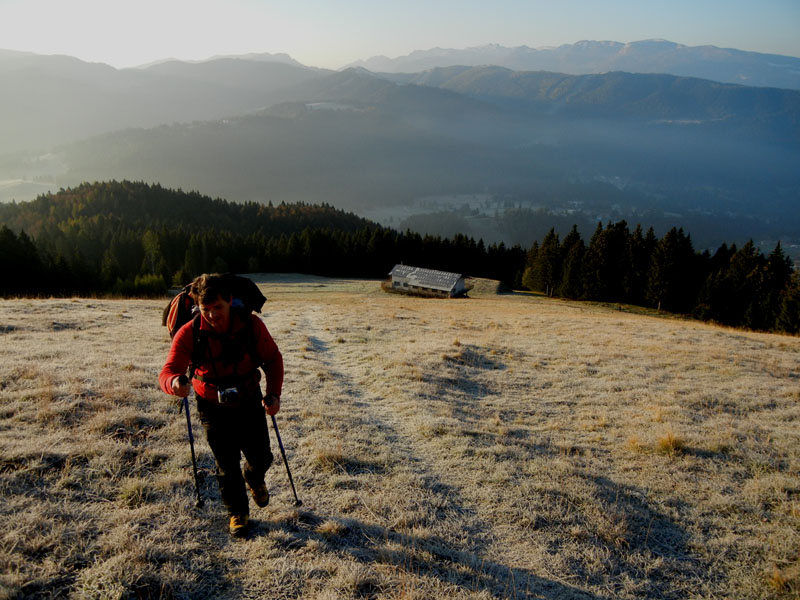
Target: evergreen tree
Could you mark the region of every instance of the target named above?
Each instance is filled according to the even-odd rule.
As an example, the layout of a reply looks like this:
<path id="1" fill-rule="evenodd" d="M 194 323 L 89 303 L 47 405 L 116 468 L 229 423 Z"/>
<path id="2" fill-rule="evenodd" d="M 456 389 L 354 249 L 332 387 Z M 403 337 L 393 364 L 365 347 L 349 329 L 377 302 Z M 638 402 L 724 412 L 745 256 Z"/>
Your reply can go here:
<path id="1" fill-rule="evenodd" d="M 536 289 L 534 279 L 534 267 L 539 250 L 539 245 L 538 241 L 534 241 L 526 256 L 525 266 L 522 279 L 522 286 L 529 290 L 533 290 Z"/>
<path id="2" fill-rule="evenodd" d="M 0 264 L 4 276 L 0 280 L 0 296 L 21 295 L 34 293 L 42 287 L 42 278 L 44 274 L 43 266 L 36 248 L 34 244 L 24 231 L 17 235 L 5 225 L 0 228 Z"/>
<path id="3" fill-rule="evenodd" d="M 800 332 L 800 277 L 797 273 L 793 273 L 786 287 L 781 294 L 781 304 L 780 311 L 776 320 L 776 328 L 781 331 L 794 334 Z"/>
<path id="4" fill-rule="evenodd" d="M 649 270 L 658 240 L 651 226 L 643 236 L 641 225 L 637 225 L 631 237 L 631 269 L 629 281 L 628 298 L 632 304 L 645 305 Z"/>
<path id="5" fill-rule="evenodd" d="M 696 258 L 690 238 L 681 230 L 673 227 L 658 243 L 654 251 L 648 278 L 647 298 L 655 307 L 673 312 L 689 313 L 695 305 L 698 292 L 697 285 L 697 269 Z"/>
<path id="6" fill-rule="evenodd" d="M 779 241 L 768 257 L 764 266 L 761 281 L 761 288 L 753 308 L 753 314 L 750 320 L 750 326 L 755 329 L 772 330 L 778 328 L 778 320 L 782 311 L 783 296 L 789 285 L 794 271 L 791 261 L 783 252 Z"/>
<path id="7" fill-rule="evenodd" d="M 583 282 L 582 278 L 583 266 L 583 257 L 586 250 L 585 245 L 575 225 L 573 227 L 569 234 L 565 237 L 562 246 L 562 252 L 563 258 L 561 276 L 561 281 L 558 291 L 559 296 L 572 299 L 576 299 L 580 298 L 583 292 Z"/>
<path id="8" fill-rule="evenodd" d="M 722 247 L 710 261 L 719 269 L 710 275 L 702 292 L 695 315 L 702 318 L 733 326 L 748 327 L 757 322 L 757 298 L 761 292 L 763 273 L 766 261 L 750 240 L 738 250 L 734 247 L 730 249 Z"/>
<path id="9" fill-rule="evenodd" d="M 557 285 L 559 285 L 561 278 L 561 248 L 558 235 L 552 227 L 543 240 L 541 246 L 538 251 L 534 262 L 532 275 L 533 289 L 541 291 L 549 296 L 553 296 Z"/>
<path id="10" fill-rule="evenodd" d="M 725 322 L 736 326 L 754 328 L 760 326 L 760 318 L 758 314 L 763 281 L 763 271 L 766 265 L 766 260 L 750 240 L 738 250 L 731 260 L 727 276 L 732 283 L 734 297 L 731 302 L 733 313 L 730 321 Z"/>
<path id="11" fill-rule="evenodd" d="M 728 289 L 729 282 L 725 275 L 729 267 L 731 259 L 736 252 L 735 245 L 729 248 L 724 242 L 713 256 L 708 259 L 705 279 L 698 295 L 698 299 L 692 313 L 697 318 L 705 320 L 714 320 L 723 322 L 722 312 L 732 291 Z"/>
<path id="12" fill-rule="evenodd" d="M 603 230 L 600 223 L 592 238 L 584 259 L 584 284 L 585 296 L 589 299 L 612 302 L 624 302 L 628 300 L 628 293 L 631 265 L 630 235 L 626 224 L 624 220 L 617 223 L 610 223 Z"/>
<path id="13" fill-rule="evenodd" d="M 593 300 L 602 299 L 604 287 L 602 280 L 602 260 L 603 260 L 601 247 L 602 243 L 603 229 L 602 222 L 598 222 L 597 226 L 590 240 L 582 262 L 582 268 L 583 292 L 582 299 Z"/>

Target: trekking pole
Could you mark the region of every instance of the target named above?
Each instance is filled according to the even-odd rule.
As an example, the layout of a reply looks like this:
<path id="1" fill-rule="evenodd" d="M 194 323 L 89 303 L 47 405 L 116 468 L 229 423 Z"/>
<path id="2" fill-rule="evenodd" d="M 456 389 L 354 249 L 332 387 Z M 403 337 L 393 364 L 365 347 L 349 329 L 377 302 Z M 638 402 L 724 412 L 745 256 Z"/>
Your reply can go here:
<path id="1" fill-rule="evenodd" d="M 283 459 L 292 489 L 295 500 L 294 505 L 297 506 L 302 506 L 302 501 L 298 498 L 292 476 L 288 463 L 285 451 L 279 432 L 275 416 L 271 416 L 273 426 Z"/>
<path id="2" fill-rule="evenodd" d="M 182 399 L 180 411 L 185 409 L 189 439 L 191 451 L 192 463 L 197 500 L 195 506 L 199 508 L 203 506 L 204 502 L 201 496 L 199 480 L 194 445 L 194 441 L 190 416 L 190 412 L 187 395 Z M 182 385 L 188 384 L 188 378 L 184 375 L 179 375 L 179 383 Z"/>

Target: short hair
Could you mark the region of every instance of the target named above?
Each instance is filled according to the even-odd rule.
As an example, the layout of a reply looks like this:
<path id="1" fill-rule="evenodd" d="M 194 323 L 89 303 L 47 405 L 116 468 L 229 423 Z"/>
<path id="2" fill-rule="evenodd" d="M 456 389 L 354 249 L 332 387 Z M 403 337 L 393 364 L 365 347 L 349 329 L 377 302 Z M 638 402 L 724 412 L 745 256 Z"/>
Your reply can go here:
<path id="1" fill-rule="evenodd" d="M 197 277 L 192 281 L 189 293 L 193 299 L 196 305 L 214 303 L 218 297 L 226 301 L 230 301 L 232 294 L 230 286 L 226 278 L 216 272 L 212 274 L 203 274 Z"/>

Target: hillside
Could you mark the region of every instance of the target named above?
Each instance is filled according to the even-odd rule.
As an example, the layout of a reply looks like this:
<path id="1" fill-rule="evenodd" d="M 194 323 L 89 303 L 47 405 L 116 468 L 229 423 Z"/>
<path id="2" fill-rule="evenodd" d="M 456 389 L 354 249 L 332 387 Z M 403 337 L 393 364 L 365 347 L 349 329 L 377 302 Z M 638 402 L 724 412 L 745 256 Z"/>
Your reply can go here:
<path id="1" fill-rule="evenodd" d="M 248 203 L 236 203 L 192 192 L 169 189 L 157 184 L 151 185 L 139 181 L 101 182 L 87 183 L 53 194 L 44 194 L 32 201 L 0 205 L 0 223 L 15 229 L 23 229 L 35 237 L 48 228 L 64 232 L 76 227 L 85 230 L 94 228 L 94 234 L 118 233 L 129 229 L 140 234 L 146 230 L 179 229 L 196 233 L 212 230 L 249 235 L 257 232 L 266 236 L 292 235 L 306 228 L 329 229 L 346 232 L 375 227 L 375 223 L 327 205 L 283 204 L 276 206 Z"/>
<path id="2" fill-rule="evenodd" d="M 0 61 L 0 73 L 9 87 L 0 104 L 0 180 L 0 201 L 29 199 L 37 191 L 112 179 L 154 182 L 172 188 L 195 189 L 234 201 L 328 203 L 388 226 L 451 236 L 459 232 L 493 243 L 530 245 L 562 217 L 579 224 L 587 236 L 598 220 L 622 220 L 656 226 L 661 234 L 676 225 L 692 232 L 699 247 L 711 248 L 725 241 L 743 243 L 751 238 L 771 246 L 781 239 L 786 247 L 799 241 L 800 91 L 719 83 L 694 77 L 620 72 L 584 75 L 462 66 L 405 74 L 375 74 L 360 68 L 330 72 L 252 58 L 223 58 L 196 64 L 172 61 L 137 70 L 116 70 L 63 57 L 31 56 Z"/>
<path id="3" fill-rule="evenodd" d="M 114 132 L 61 147 L 46 155 L 13 155 L 0 160 L 0 178 L 11 182 L 1 196 L 12 199 L 20 184 L 50 181 L 62 187 L 95 180 L 124 179 L 158 182 L 171 188 L 194 189 L 236 201 L 330 203 L 388 225 L 405 227 L 404 218 L 443 211 L 451 224 L 459 217 L 468 220 L 461 232 L 493 242 L 529 246 L 536 238 L 525 231 L 548 229 L 558 216 L 592 227 L 598 220 L 619 219 L 693 231 L 701 248 L 746 239 L 796 241 L 800 225 L 797 210 L 800 92 L 726 85 L 674 76 L 615 73 L 587 76 L 514 72 L 497 68 L 454 68 L 423 74 L 399 83 L 359 70 L 323 75 L 275 93 L 283 101 L 257 113 L 224 119 Z M 503 218 L 509 208 L 529 210 L 523 230 Z M 542 220 L 529 211 L 546 211 Z"/>
<path id="4" fill-rule="evenodd" d="M 44 151 L 56 145 L 72 142 L 95 135 L 131 127 L 150 127 L 177 122 L 217 119 L 261 109 L 273 103 L 275 91 L 322 75 L 327 72 L 298 65 L 257 59 L 220 58 L 197 64 L 171 61 L 139 69 L 115 69 L 106 64 L 89 63 L 67 56 L 49 56 L 6 52 L 0 54 L 0 75 L 3 79 L 3 93 L 0 97 L 0 155 L 23 151 Z"/>
<path id="5" fill-rule="evenodd" d="M 572 114 L 576 116 L 613 117 L 619 119 L 629 117 L 668 121 L 693 121 L 697 126 L 712 123 L 729 128 L 756 131 L 766 139 L 795 146 L 800 138 L 800 122 L 796 119 L 800 106 L 799 91 L 715 83 L 703 79 L 657 74 L 636 74 L 617 71 L 596 75 L 577 76 L 545 71 L 513 71 L 505 68 L 480 66 L 440 68 L 401 78 L 405 82 L 437 87 L 498 104 L 548 111 L 552 114 Z"/>
<path id="6" fill-rule="evenodd" d="M 287 375 L 279 425 L 303 507 L 295 509 L 283 466 L 277 463 L 267 476 L 273 499 L 268 509 L 254 509 L 255 526 L 248 540 L 230 540 L 212 476 L 213 461 L 193 411 L 206 506 L 195 510 L 185 419 L 155 385 L 169 343 L 159 321 L 163 301 L 59 300 L 6 300 L 0 304 L 0 457 L 0 528 L 0 597 L 35 598 L 58 594 L 82 597 L 355 598 L 730 598 L 747 599 L 797 597 L 800 581 L 797 367 L 799 338 L 750 333 L 527 295 L 481 296 L 456 302 L 384 295 L 373 281 L 283 276 L 256 276 L 268 299 L 263 318 L 284 353 Z"/>

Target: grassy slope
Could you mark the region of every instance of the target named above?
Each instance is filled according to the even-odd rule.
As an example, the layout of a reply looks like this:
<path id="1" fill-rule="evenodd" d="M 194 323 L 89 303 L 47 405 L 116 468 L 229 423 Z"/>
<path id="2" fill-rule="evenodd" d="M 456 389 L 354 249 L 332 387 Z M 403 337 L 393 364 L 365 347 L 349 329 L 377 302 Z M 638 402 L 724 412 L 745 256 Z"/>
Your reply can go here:
<path id="1" fill-rule="evenodd" d="M 200 466 L 208 475 L 203 491 L 212 500 L 195 510 L 185 421 L 154 383 L 169 344 L 160 322 L 161 301 L 6 300 L 0 309 L 0 596 L 287 598 L 759 598 L 797 595 L 800 542 L 800 474 L 797 371 L 800 339 L 738 331 L 529 296 L 490 296 L 452 301 L 418 299 L 380 293 L 377 283 L 265 277 L 266 323 L 284 352 L 288 373 L 279 424 L 303 506 L 295 510 L 283 465 L 277 462 L 267 477 L 274 499 L 266 510 L 253 507 L 254 527 L 249 540 L 230 540 L 212 476 L 213 461 L 194 413 Z"/>

